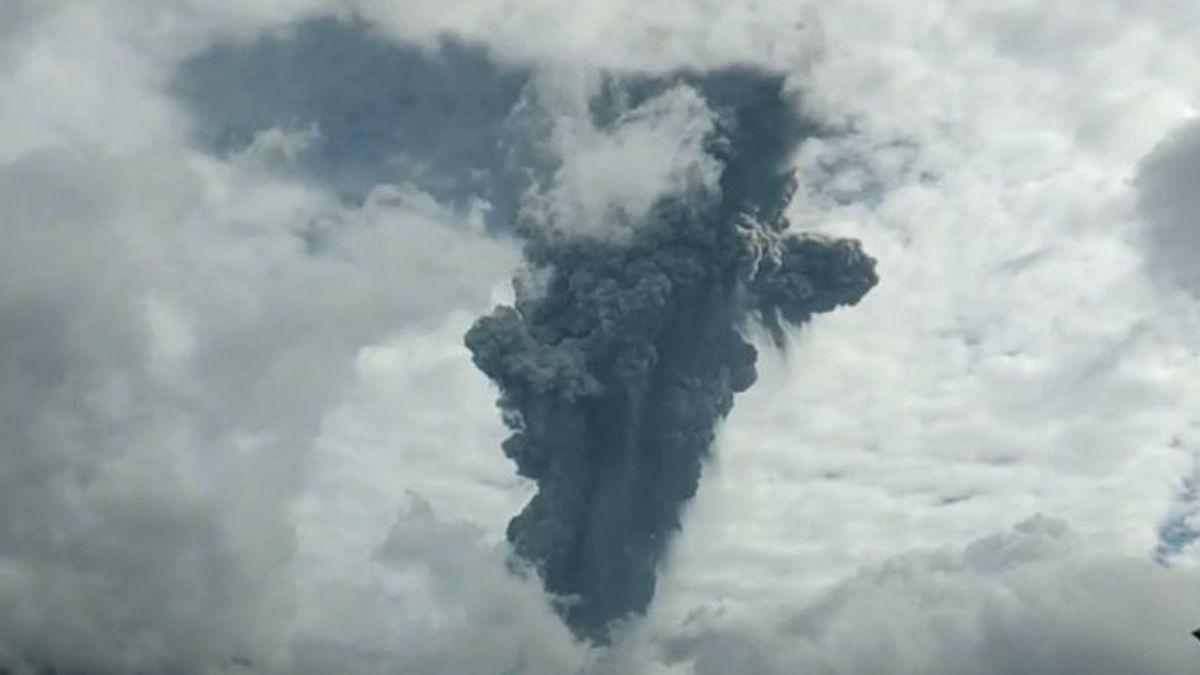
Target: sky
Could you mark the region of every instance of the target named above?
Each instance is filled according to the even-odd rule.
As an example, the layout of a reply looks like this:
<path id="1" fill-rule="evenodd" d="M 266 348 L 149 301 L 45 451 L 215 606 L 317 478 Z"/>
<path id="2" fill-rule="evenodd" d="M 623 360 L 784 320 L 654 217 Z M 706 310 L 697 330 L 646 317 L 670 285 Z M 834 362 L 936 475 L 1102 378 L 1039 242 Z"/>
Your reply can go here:
<path id="1" fill-rule="evenodd" d="M 1178 0 L 1019 1 L 927 0 L 397 1 L 331 0 L 18 0 L 0 5 L 0 526 L 0 664 L 12 672 L 139 673 L 785 674 L 1189 674 L 1200 666 L 1200 491 L 1200 280 L 1191 253 L 1200 245 L 1200 4 Z M 737 399 L 661 575 L 655 604 L 605 649 L 577 643 L 560 623 L 536 581 L 508 571 L 503 528 L 533 492 L 498 449 L 505 434 L 490 383 L 473 367 L 461 337 L 475 317 L 510 299 L 521 250 L 506 231 L 523 179 L 496 156 L 555 157 L 539 206 L 572 237 L 618 237 L 657 196 L 714 169 L 700 147 L 708 112 L 684 90 L 610 131 L 589 123 L 589 102 L 608 73 L 647 75 L 736 65 L 782 71 L 798 110 L 826 133 L 803 144 L 793 160 L 800 186 L 788 212 L 795 230 L 856 238 L 877 261 L 880 283 L 859 305 L 822 316 L 792 334 L 782 354 L 760 333 L 760 382 Z"/>

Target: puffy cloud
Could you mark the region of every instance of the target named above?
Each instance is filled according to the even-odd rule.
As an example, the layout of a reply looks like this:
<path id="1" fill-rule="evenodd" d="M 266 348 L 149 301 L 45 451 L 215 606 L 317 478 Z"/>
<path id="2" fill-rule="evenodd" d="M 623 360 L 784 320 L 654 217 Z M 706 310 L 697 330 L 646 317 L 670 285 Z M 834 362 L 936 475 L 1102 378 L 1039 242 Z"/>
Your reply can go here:
<path id="1" fill-rule="evenodd" d="M 808 600 L 773 597 L 770 606 L 749 611 L 736 604 L 710 602 L 694 609 L 682 624 L 634 626 L 612 649 L 588 650 L 571 642 L 531 583 L 501 572 L 500 551 L 489 547 L 485 533 L 474 526 L 440 517 L 412 494 L 369 570 L 322 588 L 323 616 L 329 622 L 299 660 L 299 672 L 337 667 L 355 672 L 389 672 L 536 673 L 695 675 L 740 672 L 762 675 L 808 672 L 848 675 L 880 672 L 997 675 L 1028 673 L 1140 673 L 1170 675 L 1194 672 L 1197 647 L 1191 634 L 1198 595 L 1195 573 L 1172 572 L 1143 558 L 1097 554 L 1063 521 L 1037 517 L 961 546 L 915 551 L 872 564 Z"/>
<path id="2" fill-rule="evenodd" d="M 1160 524 L 1171 517 L 1197 450 L 1195 328 L 1191 312 L 1150 282 L 1141 261 L 1140 226 L 1131 179 L 1142 156 L 1187 114 L 1192 83 L 1183 78 L 1196 54 L 1172 28 L 1166 6 L 1131 23 L 1108 19 L 1086 29 L 1108 49 L 1029 63 L 1017 47 L 997 47 L 995 21 L 978 4 L 858 2 L 826 8 L 819 14 L 825 56 L 796 77 L 808 109 L 844 132 L 803 149 L 798 159 L 804 179 L 790 214 L 799 227 L 858 237 L 879 261 L 881 284 L 852 312 L 837 313 L 799 334 L 789 359 L 763 365 L 761 383 L 745 395 L 724 429 L 714 471 L 708 471 L 668 573 L 659 610 L 677 618 L 714 596 L 752 607 L 782 591 L 802 598 L 861 565 L 919 546 L 960 543 L 1039 512 L 1065 518 L 1095 548 L 1148 557 L 1157 547 Z M 1075 5 L 1053 10 L 1029 2 L 1008 7 L 1049 32 L 1075 30 Z"/>
<path id="3" fill-rule="evenodd" d="M 270 177 L 245 155 L 219 163 L 177 144 L 122 152 L 68 137 L 51 147 L 28 152 L 0 166 L 0 199 L 5 206 L 1 315 L 0 464 L 0 652 L 6 661 L 102 672 L 143 672 L 168 667 L 188 671 L 245 658 L 267 663 L 286 655 L 291 582 L 284 574 L 295 546 L 288 505 L 301 486 L 304 466 L 325 411 L 338 401 L 358 349 L 401 327 L 434 326 L 454 306 L 476 307 L 516 259 L 508 247 L 485 238 L 467 214 L 445 209 L 413 189 L 380 187 L 359 207 L 346 207 L 323 194 Z"/>
<path id="4" fill-rule="evenodd" d="M 715 612 L 694 615 L 681 634 L 663 639 L 661 645 L 667 659 L 690 662 L 696 675 L 738 672 L 763 674 L 805 672 L 851 674 L 876 672 L 987 675 L 1112 673 L 1184 674 L 1195 670 L 1197 648 L 1191 634 L 1198 594 L 1194 576 L 1175 575 L 1143 559 L 1088 556 L 1063 522 L 1040 518 L 1023 522 L 1011 531 L 977 540 L 960 551 L 943 550 L 909 554 L 856 573 L 808 607 L 734 619 Z"/>
<path id="5" fill-rule="evenodd" d="M 550 118 L 548 146 L 560 165 L 523 211 L 523 215 L 535 219 L 541 227 L 555 229 L 567 235 L 601 239 L 627 239 L 637 227 L 646 222 L 652 205 L 661 197 L 697 198 L 716 189 L 720 173 L 719 163 L 705 151 L 704 142 L 714 130 L 713 113 L 695 90 L 681 84 L 621 113 L 608 126 L 598 127 L 589 108 L 598 92 L 593 89 L 587 98 L 553 91 L 562 85 L 547 77 L 550 92 L 542 94 Z"/>
<path id="6" fill-rule="evenodd" d="M 576 644 L 556 615 L 535 578 L 513 574 L 506 565 L 505 549 L 487 540 L 485 532 L 473 523 L 443 519 L 420 496 L 411 492 L 382 543 L 335 574 L 316 578 L 302 593 L 311 604 L 298 632 L 303 637 L 294 655 L 293 672 L 321 674 L 330 670 L 358 673 L 445 673 L 482 674 L 501 672 L 525 675 L 545 675 L 578 671 L 587 660 L 587 650 Z"/>

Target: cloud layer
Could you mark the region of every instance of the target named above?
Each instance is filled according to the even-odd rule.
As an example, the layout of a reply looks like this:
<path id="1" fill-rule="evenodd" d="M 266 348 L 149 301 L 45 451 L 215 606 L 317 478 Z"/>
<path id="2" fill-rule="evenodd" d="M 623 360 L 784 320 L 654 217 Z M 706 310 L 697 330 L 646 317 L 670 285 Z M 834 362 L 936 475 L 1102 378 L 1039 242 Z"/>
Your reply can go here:
<path id="1" fill-rule="evenodd" d="M 0 659 L 11 669 L 52 664 L 65 672 L 314 672 L 609 673 L 826 672 L 1196 672 L 1194 548 L 1186 535 L 1164 547 L 1161 535 L 1191 527 L 1199 397 L 1192 239 L 1197 134 L 1184 128 L 1196 113 L 1196 10 L 1189 3 L 882 2 L 626 3 L 482 2 L 145 2 L 64 2 L 8 3 L 0 11 L 0 101 L 0 170 L 0 586 Z M 487 236 L 481 203 L 439 188 L 457 163 L 418 143 L 432 169 L 390 163 L 394 142 L 349 144 L 354 131 L 377 133 L 405 106 L 369 87 L 395 75 L 315 88 L 384 53 L 435 69 L 443 36 L 471 45 L 475 67 L 536 73 L 556 95 L 551 138 L 570 161 L 549 188 L 553 204 L 588 222 L 673 182 L 705 120 L 682 98 L 629 119 L 617 135 L 599 136 L 570 113 L 607 69 L 650 72 L 742 62 L 783 68 L 808 113 L 838 132 L 800 149 L 801 190 L 789 214 L 801 228 L 863 238 L 887 281 L 860 306 L 802 332 L 788 358 L 762 364 L 762 381 L 728 421 L 651 615 L 609 651 L 576 646 L 531 583 L 504 572 L 503 522 L 530 494 L 494 449 L 502 436 L 489 389 L 458 342 L 472 315 L 501 299 L 516 257 L 510 245 Z M 231 111 L 276 90 L 312 97 L 248 118 L 235 143 L 204 142 L 204 107 L 178 89 L 185 64 L 267 40 L 329 68 L 258 70 L 284 82 L 236 81 L 221 91 Z M 336 54 L 309 53 L 297 20 L 355 14 L 361 22 Z M 612 175 L 607 165 L 648 152 L 645 176 Z M 344 127 L 329 124 L 329 92 L 345 92 Z"/>

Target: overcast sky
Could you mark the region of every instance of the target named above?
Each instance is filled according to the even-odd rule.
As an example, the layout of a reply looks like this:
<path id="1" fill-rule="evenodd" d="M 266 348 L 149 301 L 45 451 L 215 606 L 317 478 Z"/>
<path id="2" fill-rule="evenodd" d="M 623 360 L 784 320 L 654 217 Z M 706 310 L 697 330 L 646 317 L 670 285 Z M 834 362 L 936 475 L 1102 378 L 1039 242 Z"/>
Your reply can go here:
<path id="1" fill-rule="evenodd" d="M 11 0 L 0 4 L 0 666 L 74 673 L 830 674 L 1195 674 L 1200 668 L 1200 521 L 1200 104 L 1200 4 L 1190 0 L 742 0 L 457 0 Z M 793 335 L 785 357 L 762 345 L 759 384 L 739 398 L 667 562 L 653 608 L 606 650 L 574 643 L 535 584 L 505 571 L 504 525 L 531 495 L 498 448 L 505 435 L 488 381 L 472 367 L 461 336 L 474 318 L 507 297 L 520 252 L 505 232 L 519 182 L 492 150 L 534 154 L 529 141 L 558 160 L 543 205 L 576 236 L 612 235 L 687 173 L 715 171 L 700 147 L 708 112 L 685 91 L 609 133 L 588 123 L 589 102 L 603 73 L 653 74 L 737 64 L 784 72 L 798 108 L 830 133 L 800 148 L 793 228 L 858 238 L 879 264 L 880 284 L 858 306 L 823 315 Z"/>

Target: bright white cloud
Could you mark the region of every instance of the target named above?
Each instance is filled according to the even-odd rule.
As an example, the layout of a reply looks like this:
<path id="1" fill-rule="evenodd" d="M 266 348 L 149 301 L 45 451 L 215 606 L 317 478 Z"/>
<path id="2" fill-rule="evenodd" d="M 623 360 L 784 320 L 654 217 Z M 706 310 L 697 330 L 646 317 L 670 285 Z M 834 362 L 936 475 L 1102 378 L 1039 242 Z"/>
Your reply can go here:
<path id="1" fill-rule="evenodd" d="M 823 672 L 844 674 L 897 673 L 1012 675 L 1019 673 L 1153 673 L 1162 675 L 1195 671 L 1196 647 L 1190 634 L 1198 594 L 1194 577 L 1173 574 L 1140 559 L 1090 558 L 1063 522 L 1035 518 L 1018 525 L 1013 531 L 974 541 L 960 551 L 945 550 L 909 554 L 859 572 L 806 608 L 790 608 L 732 619 L 718 614 L 693 616 L 681 635 L 667 639 L 662 645 L 665 656 L 693 663 L 696 675 L 736 672 L 765 673 Z"/>
<path id="2" fill-rule="evenodd" d="M 619 114 L 609 128 L 598 128 L 588 110 L 589 99 L 597 93 L 592 87 L 581 93 L 560 78 L 545 78 L 540 83 L 539 103 L 546 108 L 548 135 L 546 151 L 560 163 L 548 185 L 538 185 L 526 198 L 524 213 L 537 219 L 541 226 L 567 235 L 620 240 L 645 221 L 653 204 L 664 196 L 707 200 L 718 188 L 720 165 L 704 148 L 704 140 L 714 129 L 714 114 L 694 90 L 680 85 Z M 569 73 L 564 76 L 570 81 L 578 79 L 578 73 Z"/>

